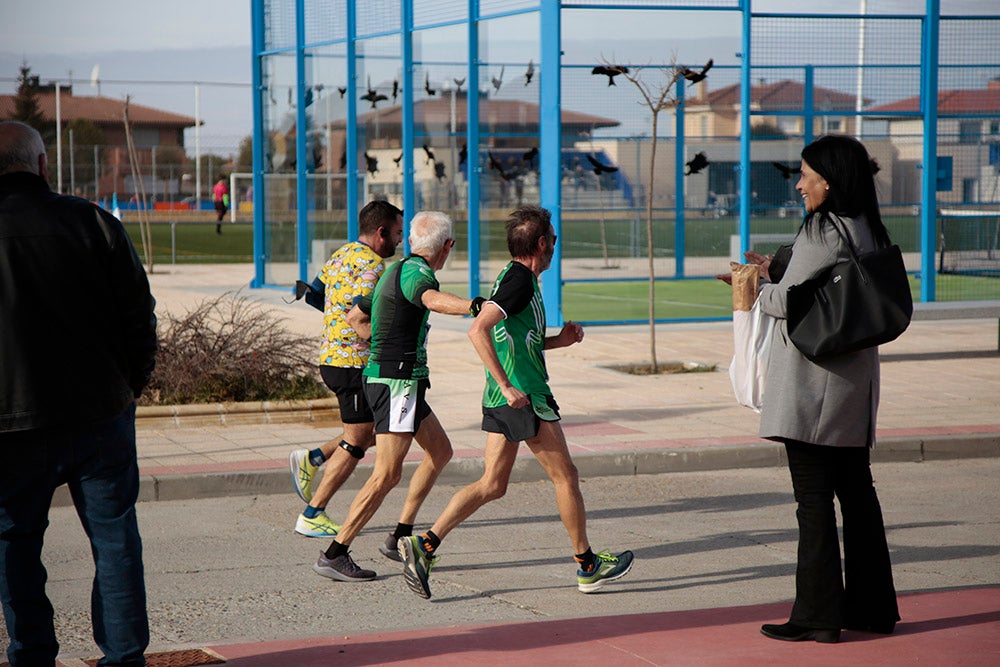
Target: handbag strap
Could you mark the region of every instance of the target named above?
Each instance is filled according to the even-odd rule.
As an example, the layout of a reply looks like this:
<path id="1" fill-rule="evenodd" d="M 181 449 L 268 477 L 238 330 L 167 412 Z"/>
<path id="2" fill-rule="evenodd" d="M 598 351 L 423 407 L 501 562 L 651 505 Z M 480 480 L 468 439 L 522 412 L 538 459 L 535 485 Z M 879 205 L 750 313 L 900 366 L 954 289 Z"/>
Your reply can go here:
<path id="1" fill-rule="evenodd" d="M 840 229 L 835 218 L 831 215 L 830 221 L 832 225 L 846 245 L 850 256 L 850 259 L 855 265 L 866 284 L 870 282 L 868 275 L 858 258 L 858 255 L 850 239 L 849 235 Z"/>

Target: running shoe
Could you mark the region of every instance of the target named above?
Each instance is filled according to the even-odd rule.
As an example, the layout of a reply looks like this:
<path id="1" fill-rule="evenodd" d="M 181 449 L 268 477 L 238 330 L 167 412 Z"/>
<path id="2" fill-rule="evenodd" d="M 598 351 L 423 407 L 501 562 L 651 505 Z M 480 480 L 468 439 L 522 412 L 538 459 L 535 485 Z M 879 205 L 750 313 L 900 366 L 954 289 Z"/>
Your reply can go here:
<path id="1" fill-rule="evenodd" d="M 379 547 L 379 551 L 385 556 L 390 559 L 401 563 L 403 560 L 399 553 L 398 545 L 398 541 L 393 533 L 389 533 L 384 543 Z"/>
<path id="2" fill-rule="evenodd" d="M 424 549 L 421 538 L 416 536 L 398 538 L 398 551 L 403 560 L 404 566 L 403 574 L 405 582 L 411 591 L 425 599 L 431 599 L 431 593 L 428 581 L 430 571 L 436 561 L 436 557 L 428 555 Z"/>
<path id="3" fill-rule="evenodd" d="M 333 559 L 328 559 L 322 551 L 317 561 L 313 566 L 313 570 L 320 575 L 335 580 L 349 582 L 368 581 L 373 580 L 378 576 L 374 571 L 362 569 L 354 562 L 349 553 L 344 554 Z"/>
<path id="4" fill-rule="evenodd" d="M 607 583 L 624 577 L 631 569 L 634 557 L 632 551 L 625 551 L 616 556 L 611 554 L 609 550 L 604 550 L 596 555 L 596 562 L 593 571 L 589 572 L 578 570 L 578 590 L 584 593 L 595 592 Z"/>
<path id="5" fill-rule="evenodd" d="M 289 463 L 293 485 L 298 496 L 307 504 L 310 502 L 312 495 L 312 481 L 319 467 L 311 463 L 309 457 L 309 450 L 305 449 L 298 449 L 291 452 L 289 456 Z"/>
<path id="6" fill-rule="evenodd" d="M 300 514 L 296 522 L 295 532 L 306 537 L 336 537 L 341 527 L 332 521 L 324 511 L 313 518 L 308 518 L 304 514 Z"/>

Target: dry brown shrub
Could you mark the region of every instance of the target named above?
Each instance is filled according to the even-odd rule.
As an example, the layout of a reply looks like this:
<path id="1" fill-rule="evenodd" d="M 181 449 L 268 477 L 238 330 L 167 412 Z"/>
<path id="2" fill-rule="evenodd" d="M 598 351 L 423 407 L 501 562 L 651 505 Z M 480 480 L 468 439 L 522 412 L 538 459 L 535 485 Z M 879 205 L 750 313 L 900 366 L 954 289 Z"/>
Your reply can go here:
<path id="1" fill-rule="evenodd" d="M 144 405 L 229 402 L 313 398 L 326 396 L 328 392 L 317 379 L 316 367 L 309 361 L 313 355 L 314 340 L 290 333 L 278 318 L 264 307 L 239 294 L 230 292 L 206 301 L 181 316 L 165 313 L 159 317 L 159 346 L 154 374 L 140 401 Z"/>

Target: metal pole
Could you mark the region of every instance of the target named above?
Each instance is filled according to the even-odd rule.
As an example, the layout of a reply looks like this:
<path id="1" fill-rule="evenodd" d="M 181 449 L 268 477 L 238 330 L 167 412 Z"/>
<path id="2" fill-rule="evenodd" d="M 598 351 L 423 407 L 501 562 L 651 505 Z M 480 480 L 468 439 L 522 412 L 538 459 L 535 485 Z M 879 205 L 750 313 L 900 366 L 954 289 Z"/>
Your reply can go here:
<path id="1" fill-rule="evenodd" d="M 153 200 L 156 201 L 157 187 L 157 174 L 156 151 L 156 146 L 151 147 L 151 171 L 152 177 L 151 190 L 153 194 Z"/>
<path id="2" fill-rule="evenodd" d="M 73 129 L 69 128 L 68 132 L 70 160 L 69 169 L 70 167 L 70 193 L 75 195 L 76 191 L 75 179 L 74 138 Z"/>
<path id="3" fill-rule="evenodd" d="M 176 257 L 176 229 L 177 221 L 171 221 L 171 244 L 172 264 L 177 264 Z"/>
<path id="4" fill-rule="evenodd" d="M 93 147 L 94 179 L 94 199 L 95 201 L 99 199 L 99 180 L 100 176 L 99 165 L 99 147 L 95 144 Z"/>
<path id="5" fill-rule="evenodd" d="M 923 29 L 923 41 L 921 69 L 921 107 L 924 128 L 923 145 L 923 168 L 921 176 L 922 186 L 920 232 L 922 254 L 921 259 L 921 301 L 936 301 L 936 276 L 934 260 L 937 245 L 936 214 L 937 151 L 938 133 L 938 65 L 940 0 L 927 0 Z"/>
<path id="6" fill-rule="evenodd" d="M 860 12 L 863 17 L 860 19 L 859 30 L 858 70 L 857 77 L 856 100 L 855 109 L 857 113 L 856 120 L 856 139 L 861 140 L 863 132 L 862 133 L 863 118 L 861 114 L 863 106 L 863 74 L 866 33 L 866 22 L 864 16 L 867 12 L 867 0 L 860 0 Z"/>
<path id="7" fill-rule="evenodd" d="M 56 133 L 57 155 L 57 191 L 61 194 L 63 190 L 62 148 L 61 121 L 61 99 L 60 88 L 61 84 L 57 81 L 55 85 L 56 119 Z"/>
<path id="8" fill-rule="evenodd" d="M 195 167 L 196 177 L 194 198 L 195 210 L 200 210 L 201 206 L 201 193 L 202 189 L 201 172 L 201 160 L 200 127 L 201 123 L 200 116 L 200 86 L 195 83 Z"/>
<path id="9" fill-rule="evenodd" d="M 685 213 L 686 201 L 683 169 L 685 154 L 685 131 L 684 127 L 685 119 L 684 108 L 685 87 L 683 78 L 679 78 L 676 82 L 675 143 L 675 278 L 682 278 L 685 274 Z"/>

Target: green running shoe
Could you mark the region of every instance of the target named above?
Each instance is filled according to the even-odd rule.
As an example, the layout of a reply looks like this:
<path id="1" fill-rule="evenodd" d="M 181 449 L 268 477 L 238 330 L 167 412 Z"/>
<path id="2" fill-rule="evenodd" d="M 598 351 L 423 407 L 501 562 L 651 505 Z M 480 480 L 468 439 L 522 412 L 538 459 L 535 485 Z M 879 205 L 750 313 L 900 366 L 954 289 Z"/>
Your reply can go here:
<path id="1" fill-rule="evenodd" d="M 298 496 L 307 504 L 310 502 L 312 495 L 312 481 L 319 467 L 312 465 L 309 459 L 309 450 L 305 449 L 298 449 L 291 452 L 289 456 L 289 463 L 293 485 Z"/>
<path id="2" fill-rule="evenodd" d="M 430 571 L 436 561 L 436 557 L 428 555 L 423 548 L 422 541 L 419 536 L 399 537 L 398 544 L 398 550 L 403 559 L 404 566 L 403 577 L 409 589 L 419 596 L 425 599 L 431 599 L 431 593 L 428 581 Z"/>
<path id="3" fill-rule="evenodd" d="M 631 569 L 634 557 L 632 551 L 625 551 L 615 557 L 608 549 L 596 554 L 596 562 L 593 571 L 589 572 L 578 570 L 578 590 L 584 593 L 590 593 L 595 592 L 609 582 L 617 580 L 625 576 Z"/>

